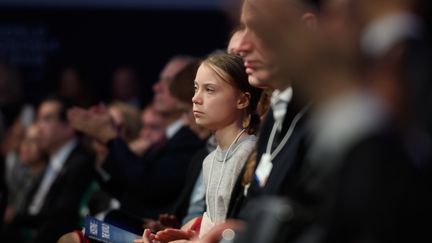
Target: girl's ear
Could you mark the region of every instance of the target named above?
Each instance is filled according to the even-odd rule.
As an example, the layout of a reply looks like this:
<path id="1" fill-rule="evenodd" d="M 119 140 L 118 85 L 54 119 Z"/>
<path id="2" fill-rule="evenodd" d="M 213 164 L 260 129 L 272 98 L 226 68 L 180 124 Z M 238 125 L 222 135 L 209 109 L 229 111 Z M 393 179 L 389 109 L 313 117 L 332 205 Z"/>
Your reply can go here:
<path id="1" fill-rule="evenodd" d="M 250 93 L 248 92 L 242 92 L 240 95 L 240 96 L 237 102 L 237 108 L 239 109 L 243 109 L 249 106 L 250 101 L 251 97 Z"/>

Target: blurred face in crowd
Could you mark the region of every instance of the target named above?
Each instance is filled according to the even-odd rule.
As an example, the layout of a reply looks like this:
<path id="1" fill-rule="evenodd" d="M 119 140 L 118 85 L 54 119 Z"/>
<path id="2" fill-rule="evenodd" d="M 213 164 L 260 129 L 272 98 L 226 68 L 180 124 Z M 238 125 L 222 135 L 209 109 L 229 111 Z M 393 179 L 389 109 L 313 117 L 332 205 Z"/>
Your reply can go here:
<path id="1" fill-rule="evenodd" d="M 273 87 L 272 79 L 274 74 L 275 64 L 270 50 L 265 46 L 261 37 L 257 35 L 257 31 L 256 28 L 260 27 L 260 19 L 255 10 L 246 0 L 242 6 L 241 21 L 244 27 L 240 34 L 238 48 L 238 52 L 243 56 L 247 75 L 249 75 L 249 80 L 250 84 L 256 87 Z"/>
<path id="2" fill-rule="evenodd" d="M 152 107 L 148 107 L 143 111 L 141 119 L 141 125 L 140 138 L 146 139 L 147 140 L 153 142 L 153 143 L 161 140 L 161 139 L 165 134 L 165 122 L 163 117 Z"/>
<path id="3" fill-rule="evenodd" d="M 244 29 L 239 29 L 235 31 L 231 37 L 227 48 L 227 51 L 229 54 L 240 55 L 240 42 L 242 37 L 244 33 Z"/>
<path id="4" fill-rule="evenodd" d="M 239 119 L 239 113 L 243 112 L 243 107 L 239 107 L 239 101 L 243 93 L 236 89 L 230 84 L 218 75 L 224 71 L 218 70 L 219 74 L 214 70 L 218 67 L 211 67 L 207 64 L 202 64 L 199 68 L 195 80 L 195 94 L 192 99 L 193 105 L 193 110 L 196 123 L 213 131 L 217 130 L 235 122 Z"/>
<path id="5" fill-rule="evenodd" d="M 73 130 L 66 122 L 61 120 L 59 116 L 61 105 L 58 101 L 45 101 L 40 105 L 37 116 L 37 125 L 39 130 L 40 140 L 40 144 L 42 149 L 50 154 L 54 153 L 62 146 L 71 138 L 73 137 Z"/>
<path id="6" fill-rule="evenodd" d="M 115 99 L 126 100 L 133 98 L 136 95 L 138 86 L 137 84 L 137 80 L 135 74 L 132 69 L 126 68 L 120 68 L 115 71 L 115 72 L 113 76 L 113 82 L 112 87 L 114 94 Z"/>
<path id="7" fill-rule="evenodd" d="M 24 138 L 20 146 L 20 153 L 19 153 L 21 161 L 25 164 L 30 165 L 40 160 L 42 155 L 39 144 L 40 142 L 39 134 L 39 130 L 37 126 L 35 125 L 31 125 L 33 126 L 28 127 L 25 134 Z"/>
<path id="8" fill-rule="evenodd" d="M 71 68 L 67 68 L 69 69 L 64 70 L 61 76 L 60 83 L 60 93 L 65 97 L 75 97 L 80 94 L 79 93 L 81 88 L 81 82 L 79 74 L 76 69 Z"/>
<path id="9" fill-rule="evenodd" d="M 178 101 L 172 95 L 169 89 L 169 83 L 172 82 L 176 74 L 186 65 L 186 61 L 178 58 L 171 60 L 164 68 L 162 71 L 158 82 L 154 84 L 153 89 L 154 93 L 153 104 L 154 102 L 154 107 L 158 112 L 165 113 L 171 113 L 179 111 L 178 105 Z"/>

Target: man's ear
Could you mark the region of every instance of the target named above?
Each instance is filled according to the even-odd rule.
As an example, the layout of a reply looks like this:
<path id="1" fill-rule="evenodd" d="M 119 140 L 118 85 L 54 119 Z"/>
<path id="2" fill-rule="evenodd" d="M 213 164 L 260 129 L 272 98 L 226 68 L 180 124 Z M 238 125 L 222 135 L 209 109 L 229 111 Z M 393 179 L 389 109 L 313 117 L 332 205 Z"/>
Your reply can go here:
<path id="1" fill-rule="evenodd" d="M 250 93 L 248 92 L 242 92 L 240 95 L 240 96 L 237 102 L 237 108 L 239 109 L 243 109 L 249 106 L 250 101 L 251 97 Z"/>
<path id="2" fill-rule="evenodd" d="M 308 13 L 304 13 L 301 18 L 301 22 L 305 24 L 305 26 L 311 30 L 316 30 L 317 28 L 318 23 L 317 16 L 314 14 L 310 12 L 306 12 Z"/>

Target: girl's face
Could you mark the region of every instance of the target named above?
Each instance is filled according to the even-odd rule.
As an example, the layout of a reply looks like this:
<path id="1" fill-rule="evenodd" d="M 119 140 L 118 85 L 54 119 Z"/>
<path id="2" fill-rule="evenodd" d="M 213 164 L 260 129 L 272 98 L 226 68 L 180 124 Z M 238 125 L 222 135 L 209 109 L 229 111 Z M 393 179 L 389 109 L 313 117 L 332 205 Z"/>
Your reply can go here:
<path id="1" fill-rule="evenodd" d="M 193 113 L 197 124 L 214 131 L 241 120 L 244 105 L 241 101 L 243 94 L 228 83 L 220 78 L 216 72 L 211 68 L 205 65 L 201 65 L 198 70 L 195 80 L 195 93 L 192 99 L 193 105 Z"/>

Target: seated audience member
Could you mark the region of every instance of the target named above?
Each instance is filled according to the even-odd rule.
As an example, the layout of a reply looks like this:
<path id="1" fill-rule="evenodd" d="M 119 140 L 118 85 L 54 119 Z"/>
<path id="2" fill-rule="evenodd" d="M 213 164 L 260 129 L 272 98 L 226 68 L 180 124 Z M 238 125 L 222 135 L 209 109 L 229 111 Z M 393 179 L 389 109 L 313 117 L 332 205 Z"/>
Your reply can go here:
<path id="1" fill-rule="evenodd" d="M 167 122 L 167 127 L 164 141 L 151 147 L 142 156 L 138 156 L 131 151 L 126 143 L 120 138 L 118 133 L 112 125 L 106 110 L 98 110 L 88 111 L 77 108 L 70 110 L 69 118 L 74 127 L 106 144 L 109 152 L 107 160 L 102 167 L 110 174 L 112 178 L 120 183 L 123 188 L 131 188 L 124 192 L 123 197 L 127 203 L 123 209 L 142 218 L 156 218 L 161 213 L 166 212 L 171 209 L 184 184 L 187 167 L 193 153 L 202 147 L 203 143 L 184 123 L 181 117 L 182 113 L 177 100 L 172 96 L 168 87 L 175 75 L 190 62 L 190 58 L 182 57 L 176 57 L 171 59 L 161 73 L 160 79 L 154 86 L 154 109 L 163 115 Z"/>
<path id="2" fill-rule="evenodd" d="M 27 182 L 28 165 L 21 162 L 19 154 L 20 146 L 25 135 L 26 130 L 34 121 L 34 108 L 27 104 L 20 112 L 19 116 L 8 130 L 2 143 L 1 144 L 1 149 L 4 155 L 5 171 L 4 175 L 9 196 L 9 205 L 15 204 L 16 200 L 20 200 L 15 196 L 22 195 L 19 191 L 22 191 L 23 185 Z M 12 211 L 7 210 L 5 217 L 5 221 L 10 221 L 9 216 Z"/>
<path id="3" fill-rule="evenodd" d="M 206 156 L 216 148 L 214 137 L 210 137 L 207 141 L 207 146 L 196 153 L 192 159 L 190 167 L 188 171 L 188 180 L 175 207 L 172 214 L 161 214 L 158 221 L 149 221 L 144 225 L 152 230 L 152 232 L 156 232 L 162 229 L 171 227 L 176 228 L 180 226 L 178 219 L 181 219 L 182 226 L 195 217 L 202 215 L 205 209 L 205 192 L 204 185 L 202 181 L 202 162 Z M 171 93 L 185 105 L 185 113 L 184 118 L 192 129 L 203 139 L 209 136 L 209 130 L 196 124 L 192 111 L 191 105 L 191 98 L 193 95 L 193 89 L 187 89 L 188 86 L 191 86 L 200 63 L 195 64 L 193 63 L 176 75 L 177 82 L 173 82 L 170 87 Z M 234 29 L 226 51 L 230 54 L 239 54 L 240 37 L 244 28 L 241 27 Z M 247 172 L 241 172 L 241 176 L 246 173 L 245 179 L 239 178 L 240 181 L 236 184 L 240 183 L 249 185 L 252 177 L 255 163 L 254 158 L 256 158 L 255 150 L 247 161 L 244 169 L 248 168 Z M 268 109 L 271 93 L 269 89 L 262 93 L 258 106 L 258 114 L 263 118 Z M 242 190 L 239 185 L 233 191 L 236 200 L 232 200 L 231 204 L 236 205 L 240 205 L 243 198 L 238 190 Z M 237 207 L 231 205 L 230 208 Z"/>
<path id="4" fill-rule="evenodd" d="M 54 242 L 63 234 L 71 231 L 79 227 L 79 216 L 78 211 L 82 197 L 94 175 L 94 157 L 81 146 L 73 128 L 68 123 L 66 119 L 66 112 L 70 104 L 66 101 L 59 98 L 50 98 L 45 100 L 40 104 L 37 115 L 37 126 L 39 130 L 40 143 L 40 147 L 42 151 L 48 154 L 49 160 L 47 167 L 40 178 L 30 190 L 25 202 L 23 211 L 18 214 L 10 224 L 13 229 L 28 229 L 32 233 L 29 242 Z M 19 242 L 24 242 L 24 239 L 20 239 Z"/>
<path id="5" fill-rule="evenodd" d="M 83 70 L 73 66 L 68 66 L 63 69 L 60 74 L 58 86 L 58 91 L 59 95 L 72 101 L 73 103 L 82 107 L 87 107 L 92 104 L 93 100 L 92 99 L 92 95 L 88 86 L 87 87 L 88 81 L 84 74 Z"/>
<path id="6" fill-rule="evenodd" d="M 316 104 L 312 118 L 311 143 L 307 156 L 291 182 L 288 197 L 292 215 L 285 228 L 289 236 L 272 237 L 275 242 L 430 242 L 424 218 L 430 218 L 428 194 L 421 174 L 414 167 L 403 138 L 407 131 L 398 122 L 408 125 L 404 108 L 408 107 L 404 95 L 409 90 L 399 82 L 401 68 L 393 68 L 398 62 L 392 59 L 402 57 L 388 52 L 379 60 L 360 67 L 366 63 L 356 56 L 355 43 L 347 43 L 353 37 L 348 34 L 355 30 L 351 24 L 352 16 L 360 16 L 362 21 L 354 19 L 355 25 L 367 19 L 359 14 L 349 15 L 338 11 L 332 18 L 349 17 L 341 21 L 333 19 L 323 25 L 331 25 L 336 28 L 327 33 L 327 38 L 320 38 L 313 43 L 321 47 L 324 39 L 330 38 L 325 44 L 333 44 L 310 56 L 311 42 L 305 42 L 300 34 L 289 30 L 286 25 L 280 26 L 286 31 L 284 38 L 266 38 L 272 41 L 278 40 L 282 46 L 290 43 L 295 35 L 302 43 L 298 43 L 296 50 L 309 50 L 301 55 L 286 52 L 285 70 L 295 70 L 287 65 L 293 62 L 300 63 L 298 70 L 309 72 L 291 73 L 290 77 L 301 77 L 303 82 L 295 84 L 305 86 L 307 80 L 309 87 L 301 87 L 313 93 Z M 400 25 L 401 15 L 385 16 L 381 21 L 377 13 L 387 14 L 400 8 L 406 11 L 405 4 L 398 6 L 394 5 L 397 1 L 352 1 L 358 3 L 356 10 L 366 10 L 361 5 L 368 3 L 371 12 L 366 15 L 381 24 Z M 376 40 L 381 38 L 384 31 L 376 31 L 376 39 L 371 39 L 372 48 L 382 47 Z M 313 60 L 312 64 L 319 63 L 319 67 L 305 65 L 304 56 Z M 264 3 L 256 8 L 261 10 L 272 1 L 247 1 L 247 3 L 258 2 Z M 332 55 L 333 61 L 328 63 L 328 56 L 316 55 L 324 53 Z M 346 36 L 333 35 L 345 31 Z M 375 71 L 375 77 L 365 72 Z M 289 9 L 278 4 L 280 10 Z M 273 177 L 269 174 L 267 186 Z M 413 29 L 408 28 L 407 32 L 411 34 Z M 391 37 L 402 37 L 399 33 Z M 294 94 L 299 91 L 295 85 Z M 344 1 L 331 1 L 338 4 Z M 378 2 L 385 3 L 378 7 Z M 256 21 L 251 21 L 256 28 Z M 290 16 L 284 12 L 283 17 Z M 289 51 L 293 48 L 285 46 Z M 270 12 L 275 17 L 275 11 Z M 356 12 L 351 9 L 349 13 Z"/>
<path id="7" fill-rule="evenodd" d="M 307 100 L 303 99 L 302 94 L 296 88 L 298 76 L 286 74 L 287 70 L 293 69 L 294 65 L 280 62 L 283 53 L 275 47 L 273 43 L 282 44 L 277 42 L 278 38 L 270 38 L 280 33 L 279 25 L 286 25 L 285 31 L 289 33 L 289 28 L 302 28 L 307 27 L 313 29 L 316 23 L 315 8 L 308 4 L 296 3 L 289 7 L 283 5 L 278 1 L 270 1 L 248 0 L 243 2 L 241 18 L 245 28 L 241 31 L 237 52 L 243 57 L 251 85 L 258 87 L 274 89 L 271 99 L 271 108 L 265 117 L 257 144 L 256 159 L 251 158 L 252 163 L 248 163 L 242 184 L 244 188 L 240 191 L 248 195 L 248 200 L 237 204 L 235 209 L 230 208 L 230 217 L 238 217 L 241 210 L 243 216 L 248 214 L 245 206 L 249 199 L 257 198 L 266 195 L 274 195 L 290 197 L 294 200 L 303 200 L 302 195 L 297 195 L 295 179 L 298 169 L 302 165 L 307 149 L 307 126 L 309 105 Z M 279 22 L 268 10 L 270 3 L 280 4 L 281 11 L 286 10 L 285 14 L 296 15 L 292 23 Z M 270 24 L 274 24 L 274 31 L 268 31 Z"/>
<path id="8" fill-rule="evenodd" d="M 200 63 L 200 59 L 194 59 L 179 72 L 175 76 L 173 82 L 170 83 L 169 88 L 171 93 L 179 102 L 179 106 L 183 113 L 183 119 L 186 125 L 202 140 L 207 140 L 207 145 L 197 151 L 192 157 L 187 170 L 185 185 L 182 190 L 178 199 L 169 213 L 160 214 L 158 220 L 146 219 L 144 226 L 150 228 L 154 232 L 167 228 L 178 228 L 183 224 L 196 217 L 201 215 L 205 210 L 205 191 L 202 176 L 202 162 L 207 155 L 216 148 L 214 138 L 210 137 L 211 131 L 196 124 L 192 110 L 192 98 L 194 94 L 194 79 Z"/>
<path id="9" fill-rule="evenodd" d="M 132 143 L 136 139 L 138 139 L 141 127 L 140 120 L 140 113 L 138 109 L 123 102 L 114 102 L 107 107 L 111 120 L 119 133 L 119 137 L 123 139 L 128 143 Z M 103 162 L 106 158 L 108 152 L 105 145 L 97 140 L 92 140 L 92 147 L 95 151 L 97 156 L 96 159 L 96 166 L 101 166 Z"/>
<path id="10" fill-rule="evenodd" d="M 409 60 L 412 42 L 420 49 L 424 31 L 417 9 L 421 1 L 398 1 L 381 0 L 377 1 L 357 1 L 352 5 L 337 4 L 325 6 L 334 14 L 333 6 L 354 15 L 334 15 L 332 21 L 341 23 L 346 34 L 353 30 L 360 34 L 358 38 L 351 39 L 356 44 L 361 43 L 361 49 L 350 50 L 349 55 L 338 55 L 338 63 L 350 63 L 342 68 L 331 65 L 325 66 L 325 72 L 317 73 L 322 77 L 311 84 L 315 87 L 316 83 L 325 81 L 327 89 L 318 91 L 321 95 L 313 130 L 313 142 L 309 170 L 314 172 L 318 169 L 325 170 L 315 165 L 327 164 L 329 167 L 338 168 L 336 176 L 331 174 L 327 177 L 305 177 L 303 180 L 313 184 L 315 189 L 327 189 L 325 200 L 330 205 L 322 215 L 326 220 L 320 220 L 325 231 L 324 242 L 431 242 L 431 236 L 428 222 L 431 217 L 430 170 L 430 139 L 421 126 L 420 114 L 416 114 L 415 100 L 419 97 L 412 86 L 426 66 L 417 66 L 415 77 L 407 75 L 410 71 L 409 61 L 421 62 L 428 60 Z M 329 49 L 337 54 L 341 53 L 340 46 L 355 46 L 346 39 L 337 45 L 330 41 L 326 43 Z M 346 61 L 353 58 L 353 53 L 360 54 L 364 61 L 355 63 Z M 330 187 L 325 181 L 328 177 L 335 178 L 334 187 Z M 336 129 L 334 124 L 347 124 Z M 424 48 L 422 57 L 428 57 Z M 392 30 L 392 35 L 382 30 Z M 383 38 L 387 38 L 385 42 L 377 42 Z M 334 89 L 339 90 L 335 95 Z"/>
<path id="11" fill-rule="evenodd" d="M 162 141 L 165 135 L 166 126 L 166 122 L 164 118 L 160 113 L 155 110 L 154 105 L 149 105 L 143 109 L 141 116 L 141 129 L 137 138 L 129 142 L 129 146 L 132 151 L 136 154 L 141 156 L 154 144 L 158 143 Z"/>
<path id="12" fill-rule="evenodd" d="M 200 215 L 204 212 L 205 208 L 204 194 L 205 190 L 201 189 L 202 179 L 201 172 L 202 162 L 207 155 L 217 147 L 208 144 L 208 145 L 196 152 L 191 159 L 187 172 L 185 185 L 170 214 L 166 213 L 160 214 L 157 220 L 150 219 L 148 218 L 144 219 L 144 225 L 156 231 L 170 227 L 180 227 L 179 220 L 188 222 L 187 221 Z M 169 88 L 173 95 L 180 103 L 181 108 L 184 113 L 183 117 L 186 124 L 200 137 L 204 139 L 210 136 L 210 131 L 196 125 L 194 120 L 189 119 L 189 115 L 193 117 L 192 110 L 192 98 L 194 94 L 193 84 L 196 73 L 199 66 L 199 60 L 197 59 L 187 64 L 174 78 L 173 82 L 170 83 Z M 130 148 L 137 154 L 141 155 L 153 144 L 159 142 L 165 133 L 164 119 L 159 112 L 157 112 L 151 104 L 144 109 L 141 119 L 141 129 L 139 138 L 129 143 Z M 76 240 L 79 235 L 84 236 L 78 232 L 65 234 L 62 240 L 72 239 Z M 135 217 L 134 221 L 138 222 L 142 219 Z M 120 188 L 124 191 L 128 188 Z M 133 214 L 128 217 L 134 218 Z M 117 119 L 113 121 L 117 124 Z M 114 187 L 116 183 L 111 183 Z"/>
<path id="13" fill-rule="evenodd" d="M 123 102 L 114 102 L 108 106 L 108 110 L 112 119 L 113 124 L 119 129 L 119 136 L 127 142 L 133 151 L 137 154 L 141 154 L 145 152 L 150 145 L 160 141 L 161 137 L 165 134 L 164 123 L 163 117 L 150 105 L 144 109 L 141 118 L 139 112 L 135 107 Z M 100 168 L 108 155 L 108 150 L 106 146 L 94 139 L 92 146 L 96 154 L 96 160 L 100 190 L 95 190 L 91 195 L 88 202 L 88 207 L 90 215 L 103 219 L 112 210 L 121 208 L 123 203 L 122 192 L 129 189 L 120 186 L 121 184 L 112 179 L 107 172 Z M 81 231 L 75 231 L 66 234 L 61 237 L 58 242 L 90 242 Z M 145 146 L 141 145 L 137 148 L 133 149 L 131 144 L 141 139 Z M 139 131 L 139 123 L 141 123 L 141 128 Z"/>
<path id="14" fill-rule="evenodd" d="M 108 150 L 105 145 L 95 140 L 93 140 L 91 145 L 96 155 L 96 167 L 99 185 L 102 190 L 98 190 L 98 186 L 95 186 L 95 190 L 90 194 L 88 208 L 91 215 L 102 214 L 104 215 L 109 209 L 121 206 L 122 201 L 121 195 L 123 190 L 127 190 L 113 180 L 107 172 L 102 169 L 102 166 L 108 155 Z M 140 123 L 140 113 L 138 109 L 124 102 L 114 102 L 108 106 L 108 110 L 114 125 L 117 127 L 120 137 L 130 144 L 138 138 L 141 126 Z"/>
<path id="15" fill-rule="evenodd" d="M 39 128 L 35 125 L 31 125 L 26 130 L 23 138 L 19 147 L 19 158 L 22 165 L 25 169 L 25 173 L 21 182 L 13 191 L 9 191 L 7 208 L 4 220 L 5 223 L 10 223 L 14 219 L 16 214 L 24 213 L 25 209 L 24 206 L 25 198 L 31 188 L 36 182 L 42 174 L 45 168 L 47 160 L 44 153 L 43 154 L 40 147 Z"/>
<path id="16" fill-rule="evenodd" d="M 244 29 L 244 25 L 243 27 L 242 25 L 237 27 L 232 31 L 230 39 L 227 47 L 227 51 L 229 54 L 240 55 L 240 50 L 239 46 Z"/>
<path id="17" fill-rule="evenodd" d="M 304 100 L 300 92 L 295 89 L 296 81 L 294 76 L 286 75 L 284 63 L 278 63 L 282 53 L 275 51 L 273 46 L 268 43 L 267 33 L 260 27 L 270 23 L 277 22 L 268 10 L 270 2 L 249 0 L 243 2 L 241 20 L 244 27 L 242 31 L 237 50 L 243 57 L 251 85 L 258 87 L 274 89 L 271 98 L 271 106 L 264 118 L 257 144 L 256 162 L 250 165 L 255 170 L 251 183 L 245 183 L 244 191 L 248 198 L 254 198 L 266 195 L 288 196 L 291 192 L 291 182 L 306 153 L 307 141 L 307 132 L 308 102 Z M 295 4 L 291 10 L 297 7 L 299 11 L 295 11 L 296 18 L 303 20 L 295 22 L 297 27 L 301 25 L 309 26 L 305 23 L 316 21 L 316 16 L 310 8 Z M 230 213 L 230 217 L 239 217 L 239 212 L 246 206 L 240 202 Z M 275 28 L 274 35 L 280 30 Z"/>
<path id="18" fill-rule="evenodd" d="M 141 108 L 143 104 L 140 93 L 140 87 L 137 76 L 135 72 L 132 68 L 128 67 L 119 67 L 114 70 L 112 84 L 112 101 L 118 100 L 129 104 L 137 108 Z"/>
<path id="19" fill-rule="evenodd" d="M 25 183 L 27 179 L 28 166 L 22 163 L 19 156 L 20 145 L 24 136 L 25 130 L 34 123 L 35 117 L 35 109 L 33 105 L 25 104 L 20 107 L 15 107 L 14 110 L 19 112 L 13 123 L 7 130 L 4 137 L 0 135 L 1 144 L 0 147 L 2 159 L 4 158 L 4 164 L 5 168 L 4 177 L 6 188 L 10 195 L 9 202 L 14 203 L 16 194 L 13 192 L 21 191 L 23 183 Z M 9 215 L 8 210 L 5 220 L 8 221 Z M 1 127 L 1 113 L 0 115 L 0 131 Z"/>
<path id="20" fill-rule="evenodd" d="M 4 140 L 2 144 L 2 148 L 4 155 L 4 164 L 5 168 L 4 179 L 6 183 L 6 188 L 8 192 L 8 204 L 11 205 L 15 203 L 16 199 L 17 192 L 21 190 L 22 185 L 26 180 L 27 166 L 20 161 L 19 154 L 20 146 L 22 142 L 25 132 L 26 128 L 18 121 L 11 126 L 7 132 Z M 8 219 L 11 211 L 7 210 L 4 218 L 5 222 L 11 221 Z"/>
<path id="21" fill-rule="evenodd" d="M 209 138 L 209 130 L 196 124 L 192 109 L 191 98 L 194 92 L 193 87 L 193 81 L 199 66 L 199 62 L 193 62 L 176 75 L 176 81 L 169 86 L 172 93 L 181 103 L 184 108 L 184 117 L 185 121 L 194 132 L 202 139 L 207 139 L 207 146 L 196 153 L 192 159 L 188 170 L 187 181 L 179 199 L 174 207 L 173 214 L 161 214 L 158 221 L 149 221 L 145 226 L 149 228 L 154 232 L 167 227 L 179 227 L 180 225 L 178 220 L 181 219 L 181 223 L 185 224 L 192 219 L 202 214 L 205 209 L 205 190 L 202 181 L 202 162 L 207 155 L 216 148 L 215 145 L 214 136 Z M 226 51 L 231 54 L 239 54 L 238 47 L 243 28 L 235 28 L 232 34 Z M 263 91 L 262 96 L 259 114 L 262 115 L 266 112 L 268 104 L 268 94 Z"/>
<path id="22" fill-rule="evenodd" d="M 216 148 L 214 138 L 210 138 L 210 130 L 196 124 L 193 116 L 192 107 L 192 98 L 194 94 L 194 78 L 201 62 L 197 59 L 190 63 L 175 76 L 175 81 L 170 84 L 169 88 L 174 97 L 178 99 L 183 111 L 183 118 L 188 127 L 193 131 L 203 140 L 207 140 L 207 145 L 194 154 L 189 164 L 187 172 L 185 185 L 175 205 L 170 214 L 161 214 L 158 220 L 147 220 L 145 227 L 150 228 L 154 232 L 170 227 L 177 228 L 181 226 L 180 222 L 183 224 L 196 217 L 201 215 L 205 210 L 205 191 L 202 179 L 202 162 L 207 155 Z"/>
<path id="23" fill-rule="evenodd" d="M 226 54 L 216 54 L 208 57 L 199 67 L 195 80 L 195 94 L 192 100 L 195 119 L 197 124 L 205 127 L 213 131 L 218 145 L 217 149 L 208 155 L 203 162 L 203 175 L 206 192 L 206 210 L 202 218 L 194 219 L 184 226 L 183 230 L 167 229 L 151 236 L 160 241 L 165 242 L 180 239 L 190 239 L 198 235 L 190 229 L 197 230 L 196 225 L 200 225 L 199 234 L 204 235 L 215 225 L 224 222 L 230 200 L 232 189 L 243 166 L 250 153 L 254 150 L 256 138 L 253 134 L 256 130 L 259 120 L 256 109 L 261 91 L 249 85 L 242 59 L 237 56 Z M 144 240 L 148 240 L 148 235 L 143 235 Z"/>

